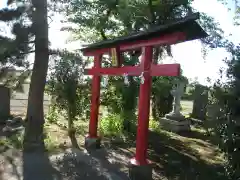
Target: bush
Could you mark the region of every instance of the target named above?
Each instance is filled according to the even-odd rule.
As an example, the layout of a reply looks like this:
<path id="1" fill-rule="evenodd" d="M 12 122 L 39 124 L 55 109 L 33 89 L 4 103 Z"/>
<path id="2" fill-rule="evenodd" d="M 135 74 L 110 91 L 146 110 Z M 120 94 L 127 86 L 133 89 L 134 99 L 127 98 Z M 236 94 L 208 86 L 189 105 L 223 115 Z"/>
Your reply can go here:
<path id="1" fill-rule="evenodd" d="M 229 49 L 232 54 L 232 60 L 227 62 L 228 64 L 228 68 L 226 72 L 227 78 L 228 76 L 228 81 L 222 82 L 221 79 L 217 81 L 213 87 L 210 92 L 211 98 L 211 103 L 214 105 L 219 107 L 215 118 L 217 122 L 214 129 L 216 137 L 219 141 L 220 147 L 225 154 L 226 162 L 225 167 L 226 173 L 229 179 L 236 179 L 236 180 L 240 178 L 240 122 L 240 100 L 239 102 L 240 94 L 240 46 L 235 48 Z"/>
<path id="2" fill-rule="evenodd" d="M 116 135 L 114 136 L 121 135 L 123 132 L 123 120 L 120 115 L 114 114 L 110 114 L 107 116 L 102 118 L 100 122 L 100 131 L 105 135 Z"/>
<path id="3" fill-rule="evenodd" d="M 22 133 L 17 133 L 12 135 L 5 139 L 0 140 L 0 146 L 11 147 L 18 149 L 22 149 L 23 147 L 23 133 L 21 132 Z"/>
<path id="4" fill-rule="evenodd" d="M 57 111 L 56 106 L 52 105 L 51 105 L 49 109 L 49 111 L 46 117 L 47 121 L 47 122 L 52 123 L 57 123 L 57 122 L 59 118 L 59 113 Z"/>
<path id="5" fill-rule="evenodd" d="M 151 118 L 150 117 L 149 124 L 149 129 L 155 132 L 158 132 L 160 130 L 160 126 L 159 122 Z"/>

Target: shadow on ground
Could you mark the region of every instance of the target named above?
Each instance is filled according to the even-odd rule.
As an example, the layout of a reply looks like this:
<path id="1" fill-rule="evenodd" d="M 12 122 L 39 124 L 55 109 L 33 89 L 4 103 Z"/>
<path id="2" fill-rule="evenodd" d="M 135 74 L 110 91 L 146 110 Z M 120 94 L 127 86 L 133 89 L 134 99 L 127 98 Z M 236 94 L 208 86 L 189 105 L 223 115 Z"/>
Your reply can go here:
<path id="1" fill-rule="evenodd" d="M 106 153 L 104 149 L 91 153 L 91 156 L 89 153 L 81 151 L 78 149 L 68 149 L 65 153 L 61 153 L 56 155 L 49 156 L 47 152 L 40 152 L 36 153 L 14 151 L 13 149 L 9 149 L 9 150 L 1 154 L 3 162 L 2 172 L 0 170 L 1 180 L 9 180 L 7 179 L 16 180 L 76 180 L 107 180 L 111 179 L 116 180 L 126 180 L 128 179 L 127 175 L 119 171 L 120 167 L 116 164 L 112 165 L 103 158 L 108 156 L 104 153 Z"/>
<path id="2" fill-rule="evenodd" d="M 96 151 L 83 152 L 79 148 L 71 149 L 67 149 L 64 153 L 60 153 L 51 157 L 47 152 L 25 152 L 20 151 L 22 143 L 18 138 L 21 132 L 15 132 L 10 134 L 1 133 L 0 137 L 4 139 L 5 144 L 1 144 L 0 153 L 0 180 L 9 180 L 7 179 L 16 180 L 70 180 L 106 180 L 110 179 L 117 180 L 126 180 L 128 179 L 127 175 L 117 169 L 120 169 L 120 164 L 111 164 L 107 159 L 108 155 L 104 148 Z M 70 139 L 75 145 L 75 147 L 79 147 L 75 136 Z"/>
<path id="3" fill-rule="evenodd" d="M 22 173 L 23 171 L 23 180 L 58 180 L 62 179 L 62 177 L 61 173 L 54 168 L 49 160 L 48 155 L 48 154 L 41 152 L 37 153 L 23 153 L 22 159 L 23 167 Z"/>
<path id="4" fill-rule="evenodd" d="M 205 180 L 209 179 L 214 180 L 225 180 L 223 167 L 219 164 L 212 164 L 203 159 L 198 153 L 178 139 L 175 139 L 165 133 L 161 133 L 149 132 L 149 149 L 148 153 L 149 155 L 149 159 L 154 162 L 155 179 L 160 179 L 164 178 L 170 180 L 176 179 L 181 180 Z M 118 145 L 114 145 L 110 148 L 114 149 L 114 151 L 125 156 L 129 158 L 134 155 L 135 147 L 135 142 L 133 138 L 131 142 L 125 143 L 118 143 Z M 197 138 L 204 136 L 198 134 Z M 206 137 L 201 137 L 205 140 Z M 193 136 L 193 134 L 190 135 Z"/>
<path id="5" fill-rule="evenodd" d="M 50 156 L 46 153 L 25 153 L 15 156 L 12 149 L 8 149 L 10 156 L 1 152 L 1 155 L 5 161 L 4 166 L 6 166 L 3 174 L 0 167 L 0 176 L 1 180 L 7 180 L 11 178 L 18 180 L 22 179 L 25 180 L 63 180 L 67 179 L 76 180 L 106 180 L 111 178 L 114 180 L 124 180 L 128 179 L 127 174 L 127 164 L 130 158 L 134 156 L 135 148 L 135 136 L 129 137 L 127 142 L 112 142 L 106 141 L 104 145 L 105 147 L 99 150 L 84 152 L 76 149 L 54 156 Z M 161 132 L 149 132 L 149 159 L 154 162 L 154 179 L 183 180 L 225 180 L 223 167 L 219 164 L 208 162 L 200 156 L 198 152 L 189 145 L 178 139 L 170 136 L 169 134 Z M 186 134 L 181 134 L 185 137 L 197 139 L 198 146 L 203 148 L 209 144 L 203 143 L 208 140 L 208 137 L 201 133 L 193 131 L 193 132 Z M 175 137 L 182 137 L 176 135 Z"/>

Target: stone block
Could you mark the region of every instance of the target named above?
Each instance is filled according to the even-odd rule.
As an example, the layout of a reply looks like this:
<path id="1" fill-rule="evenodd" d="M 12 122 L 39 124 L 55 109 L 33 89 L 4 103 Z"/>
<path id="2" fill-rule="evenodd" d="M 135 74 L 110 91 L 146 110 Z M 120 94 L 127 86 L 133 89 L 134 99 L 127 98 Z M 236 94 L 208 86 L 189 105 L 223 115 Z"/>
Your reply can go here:
<path id="1" fill-rule="evenodd" d="M 129 178 L 132 180 L 150 180 L 154 179 L 152 177 L 152 171 L 153 167 L 152 164 L 142 165 L 137 165 L 130 163 L 129 166 Z"/>
<path id="2" fill-rule="evenodd" d="M 186 119 L 184 115 L 183 116 L 180 112 L 178 113 L 172 112 L 170 113 L 165 115 L 165 118 L 168 119 L 181 122 L 181 121 L 185 121 Z"/>
<path id="3" fill-rule="evenodd" d="M 165 117 L 160 119 L 160 124 L 162 128 L 163 126 L 163 129 L 173 132 L 177 132 L 190 131 L 190 121 L 186 119 L 181 121 L 180 121 L 169 119 Z"/>
<path id="4" fill-rule="evenodd" d="M 101 146 L 101 138 L 100 137 L 92 138 L 88 136 L 86 136 L 85 139 L 85 148 L 88 149 L 99 149 Z"/>
<path id="5" fill-rule="evenodd" d="M 197 119 L 201 120 L 205 120 L 206 118 L 207 111 L 208 97 L 208 88 L 204 86 L 200 85 L 197 85 L 195 88 L 194 94 L 193 109 L 191 115 L 191 117 Z"/>

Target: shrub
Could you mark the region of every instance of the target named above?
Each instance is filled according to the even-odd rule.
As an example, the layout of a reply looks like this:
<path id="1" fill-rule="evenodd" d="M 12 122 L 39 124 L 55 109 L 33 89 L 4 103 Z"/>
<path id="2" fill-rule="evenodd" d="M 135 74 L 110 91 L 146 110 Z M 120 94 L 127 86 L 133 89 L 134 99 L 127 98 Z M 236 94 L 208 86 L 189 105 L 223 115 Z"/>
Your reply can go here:
<path id="1" fill-rule="evenodd" d="M 56 106 L 52 105 L 51 105 L 49 109 L 49 111 L 46 117 L 47 121 L 47 122 L 52 123 L 57 123 L 59 116 L 58 112 L 57 111 Z"/>
<path id="2" fill-rule="evenodd" d="M 240 100 L 239 102 L 240 94 L 240 47 L 230 47 L 230 51 L 232 54 L 232 60 L 227 62 L 228 64 L 228 68 L 226 72 L 228 79 L 224 84 L 221 79 L 217 81 L 211 90 L 211 103 L 214 105 L 219 107 L 216 113 L 216 124 L 214 129 L 215 131 L 216 137 L 219 141 L 220 146 L 225 155 L 226 161 L 225 167 L 226 173 L 229 179 L 236 179 L 236 180 L 240 178 L 240 122 Z"/>
<path id="3" fill-rule="evenodd" d="M 151 118 L 150 117 L 149 124 L 149 129 L 155 132 L 158 132 L 160 128 L 159 122 Z"/>
<path id="4" fill-rule="evenodd" d="M 102 118 L 100 122 L 100 131 L 105 135 L 117 135 L 115 136 L 122 134 L 123 132 L 123 121 L 120 115 L 114 114 L 111 114 L 107 115 L 108 116 Z"/>

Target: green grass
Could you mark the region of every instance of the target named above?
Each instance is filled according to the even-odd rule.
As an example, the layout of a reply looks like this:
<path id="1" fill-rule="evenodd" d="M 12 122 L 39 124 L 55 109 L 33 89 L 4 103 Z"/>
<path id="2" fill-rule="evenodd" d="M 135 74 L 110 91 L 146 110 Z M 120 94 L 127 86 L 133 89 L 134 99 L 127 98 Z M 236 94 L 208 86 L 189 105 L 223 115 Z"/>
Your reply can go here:
<path id="1" fill-rule="evenodd" d="M 183 115 L 188 115 L 192 113 L 193 105 L 193 101 L 181 101 L 181 105 L 182 109 L 181 112 L 182 110 Z"/>

